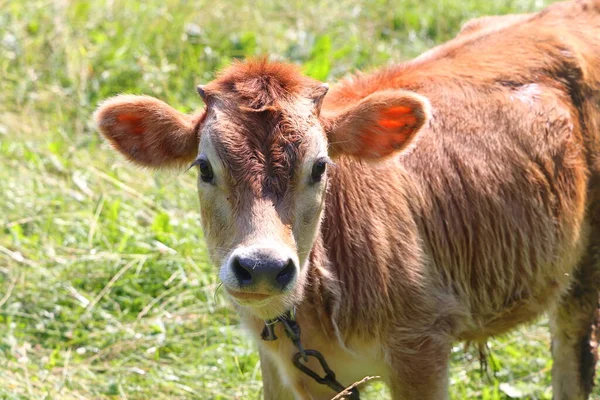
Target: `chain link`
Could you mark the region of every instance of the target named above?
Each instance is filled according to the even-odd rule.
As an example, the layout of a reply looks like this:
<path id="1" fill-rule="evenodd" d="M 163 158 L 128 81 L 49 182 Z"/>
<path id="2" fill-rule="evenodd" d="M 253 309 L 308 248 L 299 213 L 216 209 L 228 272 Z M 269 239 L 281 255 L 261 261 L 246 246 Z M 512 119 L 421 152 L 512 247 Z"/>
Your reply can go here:
<path id="1" fill-rule="evenodd" d="M 262 340 L 269 341 L 277 340 L 274 330 L 275 324 L 282 323 L 286 335 L 292 342 L 299 351 L 293 356 L 292 360 L 295 367 L 318 383 L 327 386 L 338 393 L 347 388 L 337 381 L 334 371 L 330 369 L 324 357 L 319 351 L 311 349 L 304 349 L 300 339 L 300 327 L 296 320 L 296 311 L 294 307 L 285 315 L 269 320 L 265 320 L 265 326 L 261 334 Z M 316 358 L 325 373 L 323 377 L 306 365 L 301 362 L 301 358 L 306 364 L 310 356 Z M 350 389 L 349 400 L 360 400 L 358 388 L 354 387 Z"/>

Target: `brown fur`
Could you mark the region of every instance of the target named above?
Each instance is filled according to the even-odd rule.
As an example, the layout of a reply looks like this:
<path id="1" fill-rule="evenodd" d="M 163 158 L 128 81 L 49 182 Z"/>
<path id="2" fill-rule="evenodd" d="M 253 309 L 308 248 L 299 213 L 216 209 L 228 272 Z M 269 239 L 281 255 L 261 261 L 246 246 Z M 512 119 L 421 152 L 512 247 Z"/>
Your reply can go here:
<path id="1" fill-rule="evenodd" d="M 447 399 L 449 352 L 453 342 L 463 340 L 481 342 L 550 311 L 553 340 L 553 382 L 555 399 L 581 399 L 589 397 L 596 363 L 600 233 L 600 49 L 600 0 L 557 3 L 537 14 L 490 18 L 470 24 L 460 36 L 408 63 L 348 78 L 332 88 L 318 111 L 323 90 L 319 83 L 301 76 L 293 66 L 259 60 L 234 65 L 206 87 L 208 108 L 205 115 L 186 118 L 162 103 L 146 98 L 118 98 L 105 104 L 97 113 L 98 126 L 119 151 L 138 163 L 157 167 L 193 160 L 198 149 L 218 158 L 216 187 L 199 185 L 203 224 L 214 263 L 223 264 L 232 249 L 259 237 L 269 237 L 294 250 L 300 261 L 300 277 L 293 294 L 275 294 L 268 308 L 238 307 L 247 328 L 258 341 L 264 316 L 272 317 L 295 304 L 305 347 L 321 350 L 342 383 L 348 384 L 366 375 L 379 374 L 391 387 L 394 399 Z M 298 372 L 291 364 L 294 348 L 278 326 L 278 342 L 259 342 L 266 398 L 329 398 L 333 394 Z M 306 170 L 325 136 L 337 165 L 327 173 L 327 191 L 306 184 Z"/>

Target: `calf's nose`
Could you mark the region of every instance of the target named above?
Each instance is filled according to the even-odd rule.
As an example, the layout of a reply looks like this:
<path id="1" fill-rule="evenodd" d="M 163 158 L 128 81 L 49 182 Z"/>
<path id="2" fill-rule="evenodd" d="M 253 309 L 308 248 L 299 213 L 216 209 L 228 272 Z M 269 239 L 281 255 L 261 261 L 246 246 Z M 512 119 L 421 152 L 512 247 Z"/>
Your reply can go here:
<path id="1" fill-rule="evenodd" d="M 230 267 L 241 289 L 249 289 L 262 283 L 270 287 L 283 290 L 292 282 L 296 274 L 296 269 L 295 264 L 291 258 L 281 258 L 262 252 L 253 252 L 252 254 L 238 255 L 233 255 L 230 263 Z"/>

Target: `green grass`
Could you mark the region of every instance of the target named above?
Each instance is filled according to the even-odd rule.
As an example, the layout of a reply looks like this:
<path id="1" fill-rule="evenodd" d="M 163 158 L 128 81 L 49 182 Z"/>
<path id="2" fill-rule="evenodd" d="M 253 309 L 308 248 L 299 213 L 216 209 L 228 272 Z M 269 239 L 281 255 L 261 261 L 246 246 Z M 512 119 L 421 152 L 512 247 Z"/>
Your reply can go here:
<path id="1" fill-rule="evenodd" d="M 217 290 L 216 270 L 208 264 L 198 219 L 198 207 L 193 174 L 148 172 L 132 167 L 109 149 L 95 131 L 90 116 L 100 100 L 121 92 L 152 94 L 187 112 L 201 105 L 194 88 L 236 58 L 264 54 L 302 64 L 306 73 L 330 82 L 356 69 L 367 69 L 409 58 L 454 35 L 465 20 L 478 15 L 538 10 L 544 1 L 512 0 L 503 5 L 481 0 L 412 0 L 324 1 L 293 2 L 255 1 L 134 1 L 0 0 L 0 399 L 164 399 L 187 398 L 212 399 L 253 399 L 261 396 L 260 370 L 257 353 L 237 326 L 238 320 Z M 509 398 L 550 399 L 549 337 L 545 320 L 491 342 L 490 374 L 480 374 L 477 352 L 457 345 L 453 353 L 451 388 L 453 398 L 505 399 Z M 385 390 L 377 384 L 366 398 L 381 398 Z"/>

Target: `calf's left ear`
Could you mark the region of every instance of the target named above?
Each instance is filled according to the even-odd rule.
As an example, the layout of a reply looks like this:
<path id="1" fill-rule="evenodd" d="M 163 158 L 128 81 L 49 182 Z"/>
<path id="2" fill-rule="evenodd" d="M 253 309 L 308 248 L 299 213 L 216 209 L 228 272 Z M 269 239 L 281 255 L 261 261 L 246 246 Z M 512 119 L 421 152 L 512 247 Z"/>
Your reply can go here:
<path id="1" fill-rule="evenodd" d="M 333 157 L 341 154 L 370 159 L 382 158 L 404 149 L 413 141 L 429 117 L 430 106 L 428 100 L 424 97 L 412 92 L 401 90 L 382 90 L 374 93 L 338 112 L 333 115 L 324 116 L 324 124 L 327 134 L 331 153 Z"/>
<path id="2" fill-rule="evenodd" d="M 156 168 L 183 166 L 193 160 L 197 155 L 199 139 L 196 130 L 197 123 L 203 117 L 203 112 L 196 115 L 187 115 L 177 111 L 165 103 L 152 97 L 144 96 L 121 95 L 112 98 L 102 103 L 94 115 L 97 126 L 101 132 L 119 152 L 131 161 L 139 165 Z"/>

